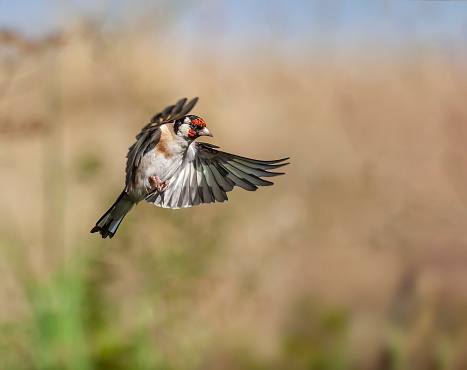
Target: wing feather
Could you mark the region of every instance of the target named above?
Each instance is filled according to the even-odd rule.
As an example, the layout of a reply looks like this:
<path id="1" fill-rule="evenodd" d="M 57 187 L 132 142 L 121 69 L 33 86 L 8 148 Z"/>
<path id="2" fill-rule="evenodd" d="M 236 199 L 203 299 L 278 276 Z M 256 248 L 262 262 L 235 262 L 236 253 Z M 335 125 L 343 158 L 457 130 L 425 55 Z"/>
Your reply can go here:
<path id="1" fill-rule="evenodd" d="M 187 100 L 188 99 L 184 98 L 180 100 L 179 100 L 175 105 L 172 111 L 172 115 L 176 116 L 180 115 L 179 114 L 182 110 L 183 106 Z"/>
<path id="2" fill-rule="evenodd" d="M 259 169 L 264 170 L 272 170 L 281 167 L 289 163 L 281 163 L 277 164 L 269 163 L 265 163 L 265 161 L 256 160 L 247 158 L 241 157 L 227 153 L 221 155 L 222 158 L 227 161 L 234 161 L 250 167 Z M 285 158 L 278 161 L 284 162 L 290 158 Z M 281 172 L 277 174 L 282 174 Z"/>
<path id="3" fill-rule="evenodd" d="M 226 194 L 219 185 L 216 179 L 211 170 L 210 166 L 203 160 L 202 159 L 201 164 L 202 164 L 203 172 L 205 175 L 207 182 L 208 185 L 216 201 L 221 202 L 223 202 L 227 200 L 227 198 Z"/>
<path id="4" fill-rule="evenodd" d="M 186 207 L 190 202 L 189 203 L 190 197 L 190 192 L 191 174 L 191 170 L 192 166 L 188 165 L 187 169 L 185 171 L 185 176 L 183 184 L 183 188 L 179 199 L 178 207 Z"/>
<path id="5" fill-rule="evenodd" d="M 198 183 L 198 191 L 202 203 L 210 203 L 214 202 L 212 192 L 206 180 L 205 174 L 204 174 L 202 165 L 199 158 L 197 157 L 195 158 L 196 164 L 197 175 Z"/>
<path id="6" fill-rule="evenodd" d="M 226 192 L 231 191 L 235 187 L 235 183 L 226 177 L 224 177 L 227 173 L 228 172 L 219 167 L 214 166 L 216 165 L 210 164 L 209 167 L 214 176 L 216 181 L 222 189 Z M 224 176 L 219 172 L 223 170 Z"/>
<path id="7" fill-rule="evenodd" d="M 242 162 L 236 160 L 236 159 L 232 159 L 234 160 L 228 161 L 229 164 L 238 169 L 246 173 L 253 175 L 257 177 L 272 177 L 278 175 L 283 173 L 272 172 L 268 172 L 259 168 L 252 167 L 242 163 Z"/>
<path id="8" fill-rule="evenodd" d="M 175 209 L 179 208 L 178 205 L 179 198 L 181 194 L 182 188 L 183 190 L 183 182 L 184 178 L 181 172 L 180 176 L 176 177 L 175 180 L 175 184 L 170 188 L 171 192 L 170 197 L 167 198 L 167 205 L 171 208 Z"/>
<path id="9" fill-rule="evenodd" d="M 235 185 L 239 186 L 248 191 L 254 191 L 258 188 L 256 186 L 247 180 L 246 179 L 242 179 L 241 177 L 236 175 L 235 172 L 230 171 L 225 165 L 227 164 L 223 163 L 219 164 L 227 173 L 226 177 L 235 183 Z"/>
<path id="10" fill-rule="evenodd" d="M 168 189 L 162 194 L 153 194 L 145 200 L 151 203 L 168 208 L 174 208 L 187 207 L 207 203 L 228 201 L 227 192 L 232 191 L 236 185 L 250 191 L 254 191 L 260 186 L 271 186 L 273 182 L 265 180 L 261 177 L 271 177 L 283 174 L 278 172 L 271 172 L 271 170 L 287 165 L 288 158 L 269 161 L 259 160 L 243 157 L 220 151 L 216 146 L 205 143 L 192 143 L 189 148 L 185 160 L 170 181 Z"/>
<path id="11" fill-rule="evenodd" d="M 242 179 L 242 180 L 246 180 L 254 185 L 267 186 L 273 185 L 273 183 L 269 181 L 265 180 L 243 171 L 239 169 L 234 166 L 229 162 L 222 164 L 224 168 L 225 168 L 230 172 L 231 172 L 236 176 Z"/>
<path id="12" fill-rule="evenodd" d="M 184 116 L 191 111 L 197 102 L 198 101 L 198 97 L 196 97 L 183 107 L 181 108 L 180 113 L 179 113 L 176 115 L 181 117 Z"/>
<path id="13" fill-rule="evenodd" d="M 199 194 L 198 185 L 198 178 L 197 171 L 195 166 L 196 162 L 191 162 L 191 170 L 192 176 L 191 180 L 190 187 L 191 205 L 198 205 L 202 204 L 202 201 Z"/>

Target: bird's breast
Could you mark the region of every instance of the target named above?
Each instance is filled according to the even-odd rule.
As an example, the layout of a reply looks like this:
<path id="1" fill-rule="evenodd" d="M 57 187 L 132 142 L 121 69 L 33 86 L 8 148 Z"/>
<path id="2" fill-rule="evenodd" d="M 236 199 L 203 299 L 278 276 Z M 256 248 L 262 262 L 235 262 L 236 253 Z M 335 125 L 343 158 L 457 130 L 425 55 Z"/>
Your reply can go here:
<path id="1" fill-rule="evenodd" d="M 147 194 L 153 190 L 149 180 L 151 176 L 157 176 L 161 182 L 168 180 L 173 176 L 182 164 L 189 145 L 186 141 L 178 139 L 171 128 L 166 125 L 162 125 L 160 139 L 154 149 L 148 152 L 143 156 L 139 165 L 135 173 L 134 185 L 132 188 L 132 196 L 139 201 L 145 198 Z"/>
<path id="2" fill-rule="evenodd" d="M 147 160 L 144 166 L 144 171 L 143 169 L 144 176 L 147 180 L 151 176 L 157 176 L 162 181 L 169 180 L 175 173 L 182 163 L 183 159 L 183 154 L 168 156 L 163 153 L 155 151 L 151 155 L 146 158 Z"/>

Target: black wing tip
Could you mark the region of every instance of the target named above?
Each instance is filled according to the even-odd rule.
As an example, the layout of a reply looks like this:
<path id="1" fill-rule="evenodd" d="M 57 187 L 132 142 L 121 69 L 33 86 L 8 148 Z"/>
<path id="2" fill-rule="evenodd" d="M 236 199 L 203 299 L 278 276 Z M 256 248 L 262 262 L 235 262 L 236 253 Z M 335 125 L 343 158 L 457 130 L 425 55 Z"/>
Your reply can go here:
<path id="1" fill-rule="evenodd" d="M 273 175 L 276 176 L 285 175 L 285 172 L 275 172 L 267 171 L 268 173 Z"/>
<path id="2" fill-rule="evenodd" d="M 269 165 L 274 166 L 272 165 L 279 166 L 283 166 L 288 164 L 291 162 L 285 163 L 280 163 L 290 159 L 290 157 L 274 160 L 263 160 L 237 155 L 236 154 L 224 153 L 230 155 L 238 159 L 243 160 L 254 163 L 256 163 L 269 166 Z"/>
<path id="3" fill-rule="evenodd" d="M 270 161 L 267 162 L 269 163 L 265 163 L 263 162 L 268 168 L 265 169 L 265 171 L 271 174 L 278 175 L 282 175 L 286 173 L 282 172 L 272 172 L 271 170 L 280 168 L 290 164 L 290 162 L 282 163 L 280 162 L 282 162 L 289 159 L 290 158 L 285 158 L 285 159 Z"/>
<path id="4" fill-rule="evenodd" d="M 238 186 L 247 191 L 256 191 L 258 190 L 258 186 L 254 185 L 253 184 L 253 188 L 246 188 L 240 185 Z"/>
<path id="5" fill-rule="evenodd" d="M 173 105 L 168 106 L 162 111 L 154 115 L 150 121 L 150 125 L 158 122 L 165 117 L 170 114 L 175 116 L 182 116 L 186 115 L 190 111 L 191 111 L 196 104 L 199 98 L 195 97 L 186 104 L 187 98 L 183 98 L 179 100 Z"/>
<path id="6" fill-rule="evenodd" d="M 290 162 L 282 163 L 281 162 L 282 160 L 279 161 L 274 163 L 271 163 L 271 166 L 275 168 L 279 168 L 290 164 Z M 287 160 L 286 158 L 285 160 Z"/>
<path id="7" fill-rule="evenodd" d="M 179 99 L 175 105 L 176 106 L 182 106 L 186 103 L 187 99 L 186 96 L 185 98 L 181 98 L 180 101 Z"/>
<path id="8" fill-rule="evenodd" d="M 238 157 L 237 158 L 249 161 L 256 162 L 263 164 L 270 165 L 281 165 L 281 166 L 289 164 L 291 162 L 284 163 L 280 163 L 290 159 L 290 157 L 282 158 L 283 159 L 269 160 L 263 160 L 246 157 L 241 156 L 237 155 L 234 155 L 234 157 Z"/>
<path id="9" fill-rule="evenodd" d="M 286 161 L 290 159 L 290 157 L 288 157 L 284 158 L 275 160 L 261 161 L 259 162 L 264 162 L 270 164 L 279 164 L 283 166 L 288 164 L 291 162 L 283 163 L 279 163 Z"/>
<path id="10" fill-rule="evenodd" d="M 195 97 L 185 105 L 183 107 L 179 113 L 178 115 L 181 117 L 185 116 L 186 115 L 193 109 L 196 104 L 198 100 L 198 97 Z"/>
<path id="11" fill-rule="evenodd" d="M 290 164 L 290 162 L 285 162 L 287 163 L 278 163 L 276 168 L 279 168 Z M 277 173 L 280 174 L 285 174 L 283 173 Z"/>

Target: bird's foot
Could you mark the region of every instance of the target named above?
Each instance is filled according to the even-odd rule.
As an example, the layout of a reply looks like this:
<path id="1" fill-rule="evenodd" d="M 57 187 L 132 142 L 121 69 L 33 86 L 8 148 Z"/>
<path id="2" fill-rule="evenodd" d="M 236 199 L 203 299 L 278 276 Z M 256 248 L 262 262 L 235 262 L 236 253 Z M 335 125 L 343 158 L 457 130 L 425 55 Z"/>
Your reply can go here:
<path id="1" fill-rule="evenodd" d="M 169 185 L 169 181 L 167 180 L 163 182 L 162 185 L 161 189 L 158 191 L 162 192 L 165 192 L 167 189 Z"/>
<path id="2" fill-rule="evenodd" d="M 148 178 L 150 183 L 159 193 L 161 193 L 168 189 L 169 183 L 169 181 L 167 180 L 163 182 L 156 176 L 152 176 Z"/>

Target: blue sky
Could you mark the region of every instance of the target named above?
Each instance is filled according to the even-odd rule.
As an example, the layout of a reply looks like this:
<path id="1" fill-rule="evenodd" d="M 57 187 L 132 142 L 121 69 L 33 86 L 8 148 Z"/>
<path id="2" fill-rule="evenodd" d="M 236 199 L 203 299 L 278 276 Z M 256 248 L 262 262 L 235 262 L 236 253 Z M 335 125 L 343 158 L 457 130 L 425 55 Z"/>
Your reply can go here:
<path id="1" fill-rule="evenodd" d="M 176 0 L 156 1 L 142 0 L 138 1 L 120 0 L 95 1 L 89 0 L 61 1 L 57 0 L 0 0 L 0 28 L 18 30 L 32 37 L 39 37 L 45 33 L 62 30 L 72 20 L 87 17 L 106 27 L 134 28 L 142 18 L 149 24 L 159 25 L 153 29 L 161 31 L 169 38 L 184 39 L 186 43 L 202 43 L 216 36 L 228 44 L 260 47 L 272 42 L 280 42 L 290 48 L 299 50 L 305 44 L 324 44 L 341 49 L 350 49 L 379 44 L 394 46 L 416 43 L 431 45 L 461 47 L 467 42 L 467 1 L 411 1 L 371 0 L 365 1 L 333 0 L 250 0 L 222 1 L 208 0 L 190 1 Z"/>

